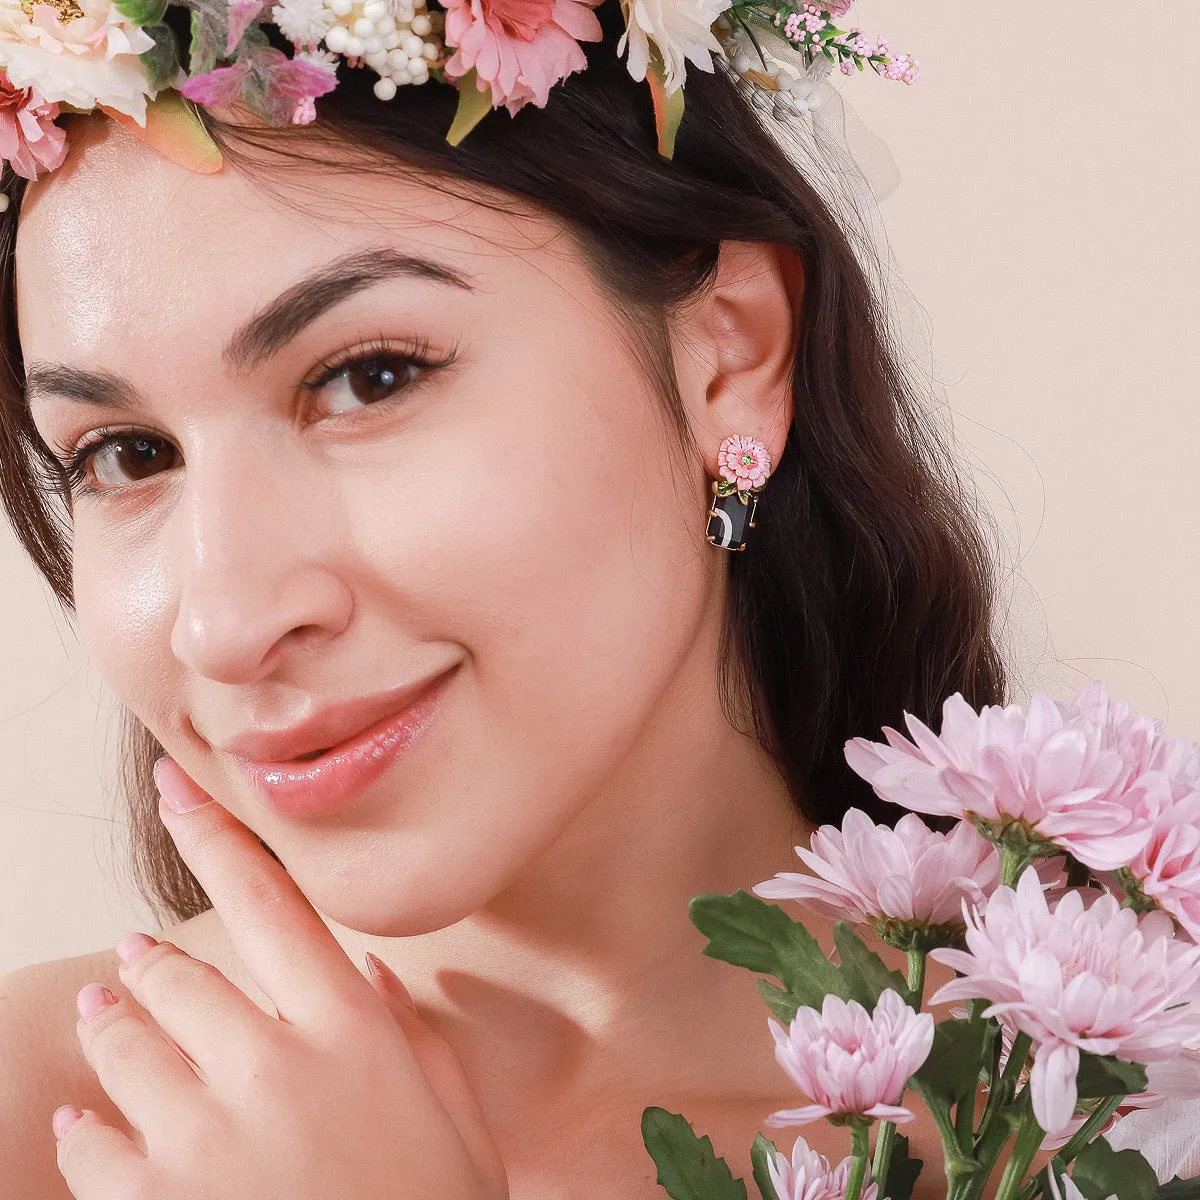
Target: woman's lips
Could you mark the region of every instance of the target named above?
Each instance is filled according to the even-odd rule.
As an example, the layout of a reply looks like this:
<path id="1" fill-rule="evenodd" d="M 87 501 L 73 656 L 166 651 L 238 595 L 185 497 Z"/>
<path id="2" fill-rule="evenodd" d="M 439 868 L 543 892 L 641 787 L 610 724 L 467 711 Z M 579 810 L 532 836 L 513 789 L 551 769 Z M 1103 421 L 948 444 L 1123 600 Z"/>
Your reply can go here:
<path id="1" fill-rule="evenodd" d="M 283 816 L 308 817 L 327 814 L 345 807 L 378 778 L 419 739 L 431 722 L 453 670 L 437 678 L 412 702 L 317 756 L 280 762 L 258 761 L 235 755 L 234 760 L 263 802 Z"/>

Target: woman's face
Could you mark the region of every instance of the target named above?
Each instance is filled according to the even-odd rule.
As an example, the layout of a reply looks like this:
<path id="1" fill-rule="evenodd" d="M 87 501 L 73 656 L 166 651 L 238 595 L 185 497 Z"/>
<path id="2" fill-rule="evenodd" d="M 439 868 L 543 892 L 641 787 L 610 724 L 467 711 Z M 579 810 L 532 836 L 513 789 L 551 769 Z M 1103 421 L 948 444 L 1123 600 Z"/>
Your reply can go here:
<path id="1" fill-rule="evenodd" d="M 64 168 L 30 189 L 18 232 L 18 323 L 38 431 L 60 457 L 110 431 L 120 435 L 95 451 L 74 494 L 74 585 L 80 631 L 108 684 L 192 776 L 272 846 L 318 909 L 362 931 L 398 935 L 448 923 L 486 903 L 567 828 L 660 718 L 689 662 L 710 654 L 722 610 L 725 557 L 702 540 L 708 481 L 702 467 L 682 468 L 669 419 L 612 308 L 561 227 L 542 215 L 513 216 L 439 194 L 409 177 L 309 176 L 274 200 L 234 171 L 192 175 L 99 120 Z M 272 805 L 231 751 L 252 734 L 281 732 L 332 707 L 367 699 L 341 737 L 391 709 L 407 688 L 441 680 L 421 735 L 379 776 L 331 812 L 283 812 Z"/>

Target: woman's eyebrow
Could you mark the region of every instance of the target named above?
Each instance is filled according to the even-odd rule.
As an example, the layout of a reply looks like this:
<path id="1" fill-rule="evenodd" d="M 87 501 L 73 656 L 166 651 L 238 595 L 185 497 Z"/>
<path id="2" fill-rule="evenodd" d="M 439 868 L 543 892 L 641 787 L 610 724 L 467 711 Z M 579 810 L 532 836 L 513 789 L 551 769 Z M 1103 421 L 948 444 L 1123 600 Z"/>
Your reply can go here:
<path id="1" fill-rule="evenodd" d="M 470 276 L 435 260 L 386 247 L 357 250 L 339 257 L 299 279 L 236 330 L 223 349 L 222 358 L 231 371 L 245 374 L 281 350 L 308 325 L 350 296 L 378 282 L 399 277 L 422 279 L 472 291 Z M 56 363 L 33 361 L 26 366 L 25 403 L 53 395 L 93 405 L 118 409 L 137 407 L 140 399 L 136 389 L 128 381 L 109 372 L 92 372 Z"/>

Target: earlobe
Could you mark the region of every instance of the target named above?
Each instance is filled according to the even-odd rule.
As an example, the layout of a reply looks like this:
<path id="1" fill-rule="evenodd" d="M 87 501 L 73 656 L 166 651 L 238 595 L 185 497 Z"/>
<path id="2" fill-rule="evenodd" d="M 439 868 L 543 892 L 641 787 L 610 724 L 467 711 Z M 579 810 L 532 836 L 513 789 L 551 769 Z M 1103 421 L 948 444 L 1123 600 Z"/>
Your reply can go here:
<path id="1" fill-rule="evenodd" d="M 793 380 L 796 332 L 803 289 L 803 272 L 798 256 L 787 249 L 769 244 L 729 241 L 722 243 L 716 278 L 696 318 L 710 347 L 711 373 L 692 417 L 695 434 L 710 475 L 717 475 L 720 446 L 731 433 L 753 438 L 764 444 L 774 465 L 778 463 L 793 417 Z"/>

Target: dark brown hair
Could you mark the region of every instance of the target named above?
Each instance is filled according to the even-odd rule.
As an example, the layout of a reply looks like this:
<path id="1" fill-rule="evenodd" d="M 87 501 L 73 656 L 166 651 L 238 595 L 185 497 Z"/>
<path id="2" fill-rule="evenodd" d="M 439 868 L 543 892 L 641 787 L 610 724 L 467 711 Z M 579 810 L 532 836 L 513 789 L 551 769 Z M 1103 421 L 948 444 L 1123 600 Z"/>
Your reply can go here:
<path id="1" fill-rule="evenodd" d="M 315 161 L 350 170 L 417 170 L 433 186 L 523 199 L 564 220 L 600 281 L 643 330 L 663 332 L 668 314 L 712 281 L 722 240 L 776 244 L 799 257 L 804 273 L 804 298 L 797 317 L 793 423 L 747 552 L 728 555 L 731 585 L 723 648 L 726 661 L 744 668 L 727 679 L 724 698 L 732 716 L 748 697 L 753 730 L 776 764 L 803 815 L 812 822 L 836 822 L 854 804 L 887 821 L 897 816 L 844 761 L 843 744 L 856 734 L 878 739 L 883 725 L 901 726 L 908 711 L 938 730 L 942 701 L 957 690 L 974 706 L 1006 702 L 1006 671 L 992 632 L 997 578 L 977 510 L 928 407 L 914 396 L 890 347 L 880 304 L 842 224 L 766 129 L 742 87 L 723 74 L 689 70 L 684 118 L 672 162 L 658 155 L 649 89 L 632 79 L 614 50 L 620 22 L 612 3 L 600 5 L 606 41 L 588 48 L 589 67 L 553 89 L 546 107 L 489 114 L 458 148 L 445 143 L 457 92 L 439 84 L 406 88 L 389 104 L 373 96 L 371 70 L 343 68 L 338 89 L 319 100 L 317 123 L 274 129 L 257 122 L 224 123 L 203 109 L 200 114 L 230 161 L 264 176 L 263 152 L 310 171 Z M 62 472 L 35 432 L 24 398 L 13 289 L 15 235 L 22 183 L 6 168 L 5 186 L 14 201 L 0 223 L 0 493 L 17 535 L 61 602 L 71 609 L 70 520 Z M 135 879 L 156 912 L 181 921 L 210 906 L 159 820 L 150 768 L 163 749 L 148 730 L 127 713 L 123 751 L 123 784 L 129 802 Z M 666 398 L 681 418 L 671 379 Z"/>

